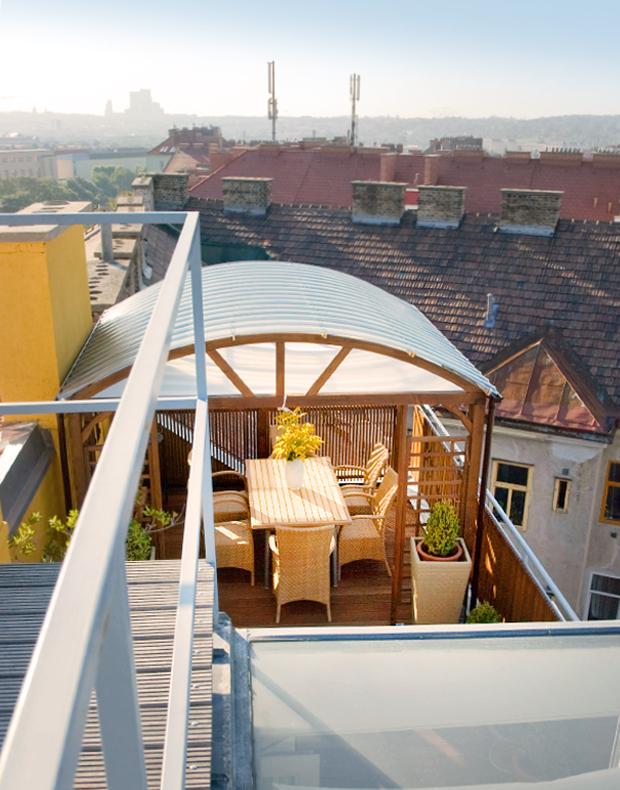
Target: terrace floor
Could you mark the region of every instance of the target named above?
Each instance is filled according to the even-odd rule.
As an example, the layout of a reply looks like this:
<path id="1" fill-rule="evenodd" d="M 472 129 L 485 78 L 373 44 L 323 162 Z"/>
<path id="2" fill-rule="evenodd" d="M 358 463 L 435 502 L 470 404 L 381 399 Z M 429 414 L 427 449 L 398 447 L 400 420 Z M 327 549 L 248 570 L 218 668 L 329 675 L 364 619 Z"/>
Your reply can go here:
<path id="1" fill-rule="evenodd" d="M 391 580 L 382 563 L 363 560 L 343 566 L 341 579 L 331 593 L 332 624 L 357 626 L 390 624 Z M 249 572 L 232 568 L 225 568 L 218 571 L 219 608 L 230 617 L 235 627 L 276 627 L 276 602 L 273 592 L 263 587 L 264 574 L 262 533 L 255 534 L 255 587 L 250 586 Z M 325 606 L 309 601 L 287 603 L 282 609 L 280 626 L 328 626 Z M 414 535 L 416 519 L 414 509 L 408 506 L 402 593 L 397 622 L 412 624 L 411 574 L 410 569 L 409 537 Z M 180 526 L 166 531 L 164 559 L 175 559 L 181 556 L 182 530 Z M 387 516 L 386 535 L 386 547 L 389 561 L 392 557 L 395 513 L 394 507 Z M 172 493 L 165 498 L 164 508 L 180 512 L 184 502 L 184 494 Z"/>

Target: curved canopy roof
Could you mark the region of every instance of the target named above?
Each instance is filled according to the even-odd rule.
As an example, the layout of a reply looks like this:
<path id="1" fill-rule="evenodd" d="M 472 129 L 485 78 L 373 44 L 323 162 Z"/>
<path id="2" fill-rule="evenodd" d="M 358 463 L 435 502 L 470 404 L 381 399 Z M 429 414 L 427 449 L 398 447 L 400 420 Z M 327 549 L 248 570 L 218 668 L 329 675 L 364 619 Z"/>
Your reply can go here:
<path id="1" fill-rule="evenodd" d="M 316 343 L 336 349 L 343 346 L 394 359 L 423 370 L 426 377 L 425 390 L 434 389 L 476 389 L 488 395 L 497 395 L 496 389 L 416 307 L 362 280 L 325 268 L 295 263 L 268 261 L 251 261 L 220 264 L 203 268 L 202 272 L 206 349 L 234 349 L 281 340 L 299 344 Z M 125 377 L 136 356 L 161 287 L 157 284 L 130 297 L 106 311 L 94 328 L 59 393 L 59 397 L 70 397 L 101 382 L 101 389 Z M 181 300 L 171 344 L 171 356 L 178 357 L 193 354 L 193 327 L 189 275 Z M 380 383 L 366 379 L 370 391 L 381 391 Z"/>

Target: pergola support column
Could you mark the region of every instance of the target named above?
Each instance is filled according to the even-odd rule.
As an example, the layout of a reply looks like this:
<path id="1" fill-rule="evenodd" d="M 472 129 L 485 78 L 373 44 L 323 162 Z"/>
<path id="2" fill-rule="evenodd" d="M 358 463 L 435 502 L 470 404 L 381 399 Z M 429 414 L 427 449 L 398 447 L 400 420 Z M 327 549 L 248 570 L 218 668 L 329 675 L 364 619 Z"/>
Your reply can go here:
<path id="1" fill-rule="evenodd" d="M 401 602 L 405 544 L 406 517 L 408 474 L 410 451 L 407 433 L 407 422 L 408 406 L 400 405 L 397 410 L 394 459 L 399 481 L 398 491 L 396 501 L 396 518 L 394 540 L 394 563 L 392 573 L 392 586 L 390 619 L 392 624 L 396 624 L 398 617 L 398 608 Z"/>

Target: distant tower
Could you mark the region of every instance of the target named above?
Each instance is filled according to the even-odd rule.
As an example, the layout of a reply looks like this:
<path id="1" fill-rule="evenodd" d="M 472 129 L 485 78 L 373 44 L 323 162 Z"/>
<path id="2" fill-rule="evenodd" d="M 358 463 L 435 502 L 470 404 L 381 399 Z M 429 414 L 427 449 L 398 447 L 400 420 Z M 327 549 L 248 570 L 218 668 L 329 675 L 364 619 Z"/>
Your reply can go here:
<path id="1" fill-rule="evenodd" d="M 276 122 L 278 114 L 277 101 L 275 94 L 275 61 L 268 62 L 268 92 L 270 95 L 268 102 L 268 117 L 272 122 L 272 141 L 276 143 Z"/>
<path id="2" fill-rule="evenodd" d="M 105 108 L 105 116 L 110 118 L 113 114 L 113 109 L 112 100 L 107 100 Z"/>
<path id="3" fill-rule="evenodd" d="M 350 135 L 351 139 L 351 144 L 354 148 L 357 144 L 357 136 L 358 132 L 357 125 L 357 103 L 360 98 L 360 75 L 354 74 L 350 76 L 350 96 L 352 104 L 351 125 L 351 131 Z"/>

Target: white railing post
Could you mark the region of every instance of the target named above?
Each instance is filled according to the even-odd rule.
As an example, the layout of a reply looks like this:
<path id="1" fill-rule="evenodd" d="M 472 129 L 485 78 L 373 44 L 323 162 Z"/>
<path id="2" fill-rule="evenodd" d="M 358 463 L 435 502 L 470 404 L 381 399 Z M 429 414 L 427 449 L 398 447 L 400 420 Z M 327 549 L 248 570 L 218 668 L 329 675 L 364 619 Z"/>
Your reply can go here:
<path id="1" fill-rule="evenodd" d="M 131 628 L 126 574 L 123 556 L 116 564 L 110 603 L 103 627 L 103 641 L 95 687 L 98 713 L 108 790 L 146 790 L 147 784 L 144 749 L 141 726 Z"/>

